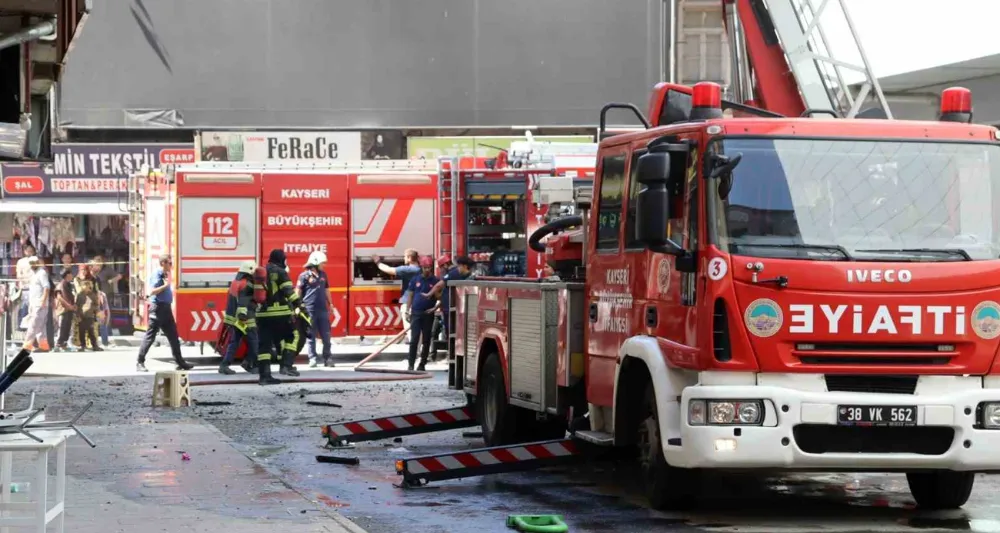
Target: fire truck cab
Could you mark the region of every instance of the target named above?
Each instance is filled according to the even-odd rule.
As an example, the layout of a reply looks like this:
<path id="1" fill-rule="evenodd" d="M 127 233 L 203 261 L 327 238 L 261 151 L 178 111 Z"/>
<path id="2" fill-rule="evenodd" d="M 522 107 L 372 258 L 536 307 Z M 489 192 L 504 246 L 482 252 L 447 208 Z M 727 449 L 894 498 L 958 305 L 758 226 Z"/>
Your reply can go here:
<path id="1" fill-rule="evenodd" d="M 544 240 L 551 254 L 583 242 L 579 261 L 566 263 L 558 281 L 481 279 L 454 283 L 456 309 L 453 386 L 470 396 L 488 444 L 495 446 L 560 435 L 568 419 L 574 440 L 600 446 L 637 448 L 647 494 L 654 507 L 682 507 L 689 503 L 692 484 L 703 469 L 905 472 L 914 498 L 925 508 L 956 508 L 969 499 L 976 472 L 996 471 L 1000 465 L 994 451 L 1000 443 L 1000 292 L 994 279 L 1000 255 L 1000 218 L 996 191 L 1000 184 L 1000 146 L 995 128 L 968 124 L 971 104 L 964 88 L 945 91 L 941 122 L 781 118 L 762 111 L 757 117 L 725 118 L 719 86 L 707 82 L 690 89 L 661 83 L 650 102 L 651 129 L 607 138 L 600 143 L 592 201 L 581 203 L 583 215 L 538 231 L 583 229 Z M 754 110 L 736 104 L 737 115 Z"/>

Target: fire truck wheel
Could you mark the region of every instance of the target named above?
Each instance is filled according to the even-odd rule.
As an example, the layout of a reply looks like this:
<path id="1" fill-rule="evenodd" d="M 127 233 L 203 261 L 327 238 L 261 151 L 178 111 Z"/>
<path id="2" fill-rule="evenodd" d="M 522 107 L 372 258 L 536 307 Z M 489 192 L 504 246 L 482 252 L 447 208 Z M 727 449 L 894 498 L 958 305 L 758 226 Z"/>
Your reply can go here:
<path id="1" fill-rule="evenodd" d="M 945 510 L 958 509 L 966 503 L 971 494 L 975 479 L 975 473 L 941 470 L 928 472 L 915 472 L 907 473 L 907 479 L 911 494 L 920 508 L 930 510 Z"/>
<path id="2" fill-rule="evenodd" d="M 503 371 L 498 353 L 491 353 L 486 357 L 480 381 L 479 397 L 476 403 L 477 407 L 477 414 L 482 428 L 484 440 L 487 446 L 498 446 L 516 443 L 517 432 L 516 423 L 517 415 L 516 408 L 508 404 Z"/>
<path id="3" fill-rule="evenodd" d="M 666 461 L 663 454 L 658 419 L 658 414 L 652 382 L 648 382 L 641 412 L 646 416 L 639 422 L 636 440 L 640 472 L 644 491 L 652 508 L 659 510 L 685 510 L 692 506 L 694 499 L 693 495 L 698 485 L 696 481 L 697 471 L 672 467 Z"/>

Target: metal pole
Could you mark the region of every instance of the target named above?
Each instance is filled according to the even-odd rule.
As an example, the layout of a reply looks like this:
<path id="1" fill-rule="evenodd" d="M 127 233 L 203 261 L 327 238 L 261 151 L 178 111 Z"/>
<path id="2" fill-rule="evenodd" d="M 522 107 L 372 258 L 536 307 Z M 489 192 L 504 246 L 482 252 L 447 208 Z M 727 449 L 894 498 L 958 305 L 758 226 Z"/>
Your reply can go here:
<path id="1" fill-rule="evenodd" d="M 8 365 L 7 348 L 8 344 L 7 337 L 7 329 L 8 320 L 10 320 L 10 311 L 9 307 L 7 311 L 4 315 L 2 320 L 0 320 L 0 343 L 0 373 L 6 373 Z M 5 392 L 0 395 L 0 412 L 4 411 L 5 407 Z"/>

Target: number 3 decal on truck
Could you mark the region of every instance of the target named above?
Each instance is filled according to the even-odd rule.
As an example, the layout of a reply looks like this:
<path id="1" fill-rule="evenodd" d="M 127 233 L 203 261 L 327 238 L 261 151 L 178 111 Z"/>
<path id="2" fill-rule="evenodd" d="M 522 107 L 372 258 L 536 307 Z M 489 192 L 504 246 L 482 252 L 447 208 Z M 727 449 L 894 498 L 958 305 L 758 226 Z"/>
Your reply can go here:
<path id="1" fill-rule="evenodd" d="M 203 213 L 202 218 L 202 249 L 207 250 L 234 250 L 238 248 L 239 213 Z"/>
<path id="2" fill-rule="evenodd" d="M 711 259 L 708 265 L 708 277 L 714 281 L 719 281 L 725 276 L 728 270 L 728 266 L 724 259 L 716 256 L 715 258 Z"/>

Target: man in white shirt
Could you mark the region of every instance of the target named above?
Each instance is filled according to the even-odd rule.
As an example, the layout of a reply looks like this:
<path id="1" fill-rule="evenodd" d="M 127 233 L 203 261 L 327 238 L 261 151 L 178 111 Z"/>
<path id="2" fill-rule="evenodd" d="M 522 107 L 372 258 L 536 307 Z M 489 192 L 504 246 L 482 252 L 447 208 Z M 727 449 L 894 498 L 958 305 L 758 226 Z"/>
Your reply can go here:
<path id="1" fill-rule="evenodd" d="M 18 260 L 15 266 L 15 272 L 17 280 L 17 286 L 20 296 L 20 302 L 18 307 L 17 322 L 14 326 L 19 328 L 27 315 L 29 306 L 29 285 L 33 272 L 29 259 L 35 256 L 36 250 L 30 243 L 23 247 L 24 256 Z"/>
<path id="2" fill-rule="evenodd" d="M 47 272 L 37 257 L 33 256 L 28 258 L 32 271 L 32 275 L 29 282 L 29 307 L 27 319 L 27 330 L 22 348 L 30 351 L 35 349 L 36 342 L 39 349 L 43 351 L 49 351 L 49 346 L 47 336 L 46 325 L 50 288 L 50 280 Z"/>

